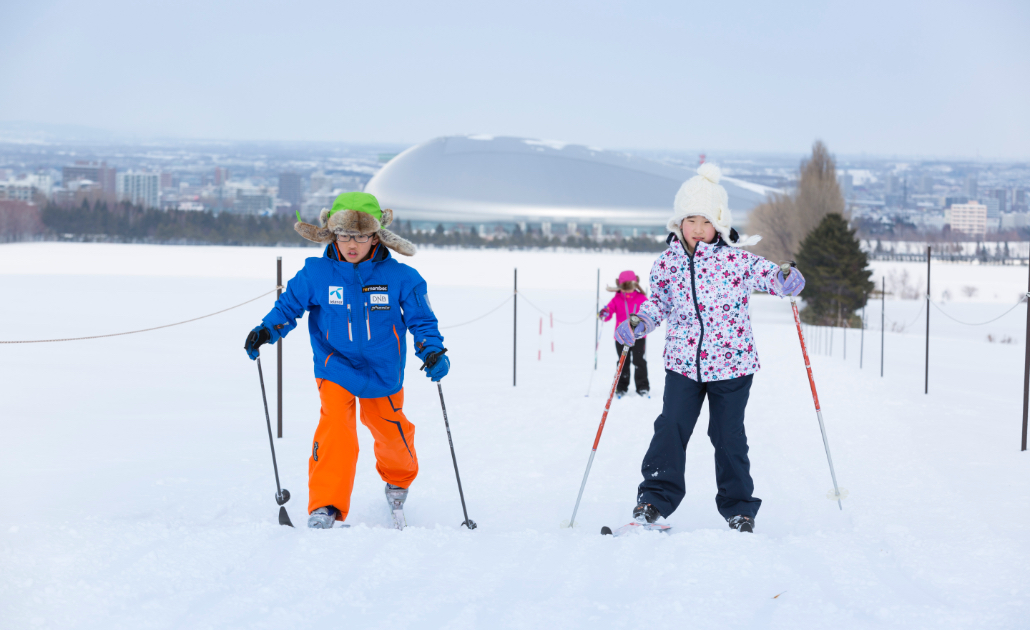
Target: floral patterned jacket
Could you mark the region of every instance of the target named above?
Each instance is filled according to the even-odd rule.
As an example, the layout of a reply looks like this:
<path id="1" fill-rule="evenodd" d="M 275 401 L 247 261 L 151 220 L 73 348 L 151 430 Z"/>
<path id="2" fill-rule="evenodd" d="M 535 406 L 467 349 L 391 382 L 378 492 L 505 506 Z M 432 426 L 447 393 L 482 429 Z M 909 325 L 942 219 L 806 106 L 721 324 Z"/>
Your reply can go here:
<path id="1" fill-rule="evenodd" d="M 650 275 L 651 296 L 640 309 L 640 313 L 649 316 L 656 324 L 666 321 L 665 368 L 699 382 L 731 379 L 758 372 L 760 365 L 754 342 L 749 313 L 750 296 L 753 289 L 782 296 L 777 278 L 778 266 L 758 255 L 717 242 L 713 244 L 698 243 L 693 257 L 689 256 L 677 238 L 673 237 L 670 246 L 655 261 Z"/>

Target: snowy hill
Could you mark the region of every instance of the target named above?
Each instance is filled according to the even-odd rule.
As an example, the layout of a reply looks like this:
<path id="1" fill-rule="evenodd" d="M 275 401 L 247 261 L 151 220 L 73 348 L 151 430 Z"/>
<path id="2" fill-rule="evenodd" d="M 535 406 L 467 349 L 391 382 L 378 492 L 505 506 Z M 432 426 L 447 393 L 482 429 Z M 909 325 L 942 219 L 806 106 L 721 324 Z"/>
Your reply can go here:
<path id="1" fill-rule="evenodd" d="M 443 388 L 470 515 L 480 528 L 465 531 L 436 390 L 408 359 L 405 412 L 416 427 L 421 473 L 410 490 L 405 531 L 393 531 L 364 428 L 348 530 L 308 531 L 305 522 L 307 456 L 319 410 L 304 326 L 284 341 L 284 438 L 276 441 L 280 475 L 293 496 L 287 507 L 298 529 L 280 527 L 256 367 L 242 352 L 243 338 L 274 302 L 274 295 L 209 319 L 139 335 L 52 344 L 0 345 L 0 468 L 5 500 L 0 516 L 0 627 L 7 628 L 630 628 L 1022 628 L 1030 612 L 1030 458 L 1019 449 L 1025 306 L 975 331 L 933 313 L 930 395 L 923 395 L 923 336 L 918 301 L 887 301 L 887 317 L 911 326 L 886 336 L 885 377 L 879 377 L 879 331 L 867 330 L 859 369 L 859 331 L 849 333 L 846 361 L 839 336 L 812 359 L 839 481 L 850 493 L 841 512 L 826 496 L 831 484 L 788 302 L 760 295 L 751 309 L 763 369 L 755 378 L 746 420 L 756 495 L 764 500 L 753 536 L 730 531 L 715 509 L 713 457 L 704 410 L 687 452 L 687 497 L 670 520 L 674 533 L 602 538 L 599 528 L 629 521 L 642 458 L 662 401 L 661 328 L 648 341 L 653 398 L 614 401 L 574 530 L 559 528 L 570 515 L 615 365 L 610 323 L 603 332 L 598 371 L 592 371 L 596 269 L 605 283 L 629 267 L 645 278 L 653 256 L 428 250 L 410 260 L 427 279 L 453 364 Z M 274 288 L 275 256 L 283 256 L 286 279 L 318 250 L 110 245 L 26 244 L 0 246 L 0 339 L 11 340 L 105 334 L 181 321 L 236 304 Z M 1002 296 L 1025 291 L 1027 269 L 963 268 Z M 461 327 L 509 298 L 516 265 L 520 287 L 518 385 L 512 387 L 512 305 Z M 955 318 L 982 322 L 1006 310 L 1007 303 L 967 301 L 949 306 Z M 275 410 L 275 352 L 266 348 L 263 360 L 270 407 Z M 533 305 L 555 315 L 552 352 L 550 328 Z M 990 331 L 1015 343 L 987 343 Z M 878 327 L 879 309 L 871 304 L 867 316 Z"/>

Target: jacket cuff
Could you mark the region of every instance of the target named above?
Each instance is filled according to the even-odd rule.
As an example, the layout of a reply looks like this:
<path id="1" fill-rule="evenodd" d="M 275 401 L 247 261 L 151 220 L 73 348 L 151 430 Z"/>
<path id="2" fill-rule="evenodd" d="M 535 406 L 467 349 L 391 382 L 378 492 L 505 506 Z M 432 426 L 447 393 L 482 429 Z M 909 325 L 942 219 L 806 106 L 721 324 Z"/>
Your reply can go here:
<path id="1" fill-rule="evenodd" d="M 637 313 L 637 315 L 641 321 L 645 326 L 645 335 L 650 334 L 657 326 L 656 322 L 648 315 L 644 313 Z"/>
<path id="2" fill-rule="evenodd" d="M 270 334 L 269 344 L 275 343 L 281 339 L 288 331 L 286 323 L 274 324 L 271 322 L 262 320 L 262 327 L 268 330 Z"/>
<path id="3" fill-rule="evenodd" d="M 424 345 L 421 349 L 416 351 L 416 356 L 424 363 L 428 355 L 434 352 L 438 352 L 442 351 L 442 347 L 440 347 L 433 345 Z"/>

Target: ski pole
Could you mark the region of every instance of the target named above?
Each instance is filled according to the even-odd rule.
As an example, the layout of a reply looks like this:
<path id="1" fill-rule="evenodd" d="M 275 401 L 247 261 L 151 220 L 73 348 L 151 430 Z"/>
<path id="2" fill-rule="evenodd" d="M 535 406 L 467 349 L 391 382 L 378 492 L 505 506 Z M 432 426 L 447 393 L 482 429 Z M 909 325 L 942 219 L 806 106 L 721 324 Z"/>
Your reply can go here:
<path id="1" fill-rule="evenodd" d="M 807 351 L 796 301 L 794 295 L 789 295 L 797 328 L 802 352 L 812 393 L 815 408 L 834 488 L 834 494 L 842 511 L 841 494 L 838 487 L 829 446 L 818 396 Z M 780 266 L 785 279 L 788 277 L 793 263 L 785 263 Z"/>
<path id="2" fill-rule="evenodd" d="M 276 501 L 280 508 L 278 521 L 280 525 L 293 526 L 284 505 L 290 498 L 290 494 L 288 490 L 281 488 L 278 473 L 271 426 L 266 394 L 260 357 L 257 357 L 257 364 L 262 395 L 270 444 L 277 489 L 276 497 Z"/>
<path id="3" fill-rule="evenodd" d="M 441 383 L 438 381 L 437 383 L 443 416 L 452 458 L 454 468 L 465 521 L 461 524 L 472 530 L 476 528 L 477 524 L 468 517 L 463 491 L 450 429 Z M 432 356 L 432 363 L 428 357 L 420 369 L 421 370 L 434 366 L 440 355 L 441 356 L 448 351 L 445 347 L 441 352 Z"/>
<path id="4" fill-rule="evenodd" d="M 631 345 L 625 345 L 620 355 L 618 366 L 597 432 L 588 461 L 587 466 L 581 484 L 573 512 L 569 524 L 570 528 L 574 527 L 574 523 L 589 474 L 610 407 L 611 402 L 613 397 Z M 639 320 L 636 315 L 630 315 L 630 322 L 631 329 L 635 328 L 636 324 Z"/>

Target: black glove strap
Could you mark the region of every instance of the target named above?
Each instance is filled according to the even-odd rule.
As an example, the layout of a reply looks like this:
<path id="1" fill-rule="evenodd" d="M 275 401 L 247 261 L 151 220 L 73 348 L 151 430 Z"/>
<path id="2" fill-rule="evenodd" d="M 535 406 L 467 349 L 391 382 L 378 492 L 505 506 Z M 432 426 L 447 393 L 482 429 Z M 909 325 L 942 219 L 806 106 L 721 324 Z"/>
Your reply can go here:
<path id="1" fill-rule="evenodd" d="M 447 348 L 445 348 L 441 351 L 437 352 L 433 352 L 426 356 L 423 364 L 420 368 L 420 371 L 429 368 L 431 369 L 438 362 L 439 358 L 447 352 Z"/>

